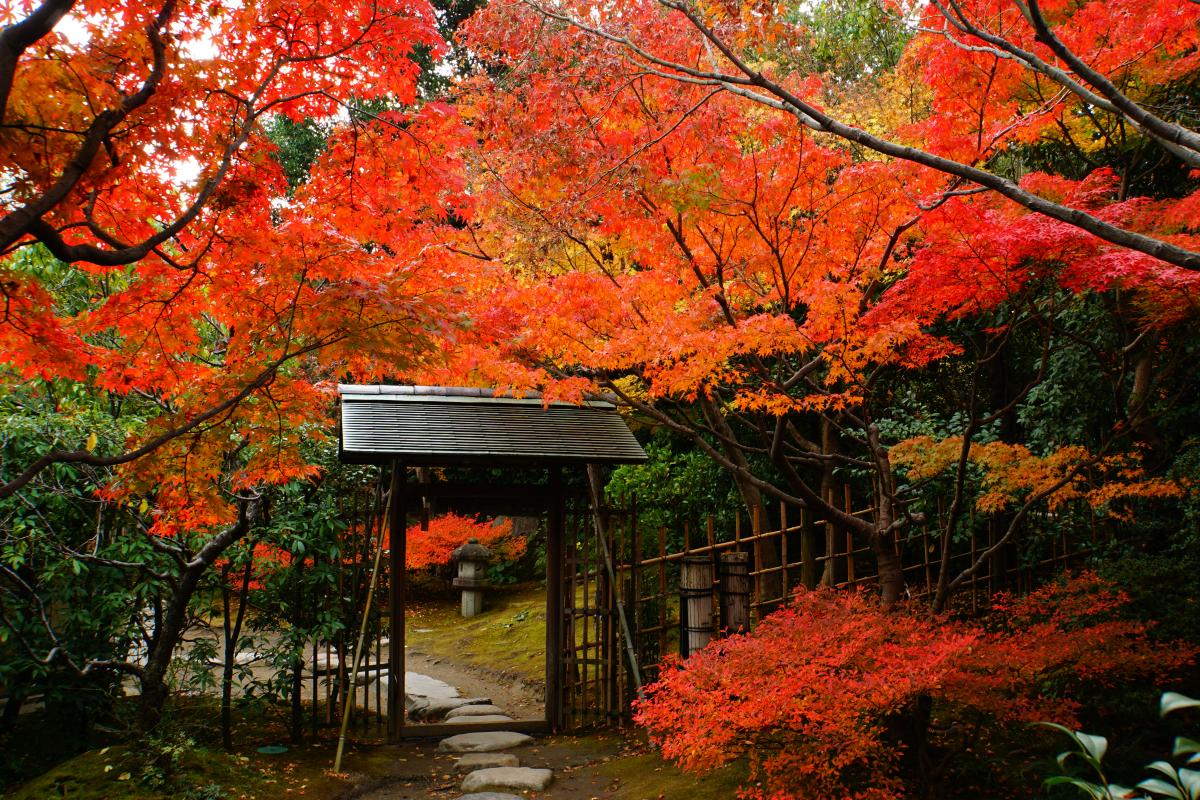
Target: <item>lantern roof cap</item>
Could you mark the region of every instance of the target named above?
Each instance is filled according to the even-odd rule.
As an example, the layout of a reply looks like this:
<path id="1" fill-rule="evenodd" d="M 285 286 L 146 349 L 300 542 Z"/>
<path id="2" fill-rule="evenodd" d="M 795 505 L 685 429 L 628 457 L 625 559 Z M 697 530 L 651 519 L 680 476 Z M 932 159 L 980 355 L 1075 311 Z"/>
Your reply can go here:
<path id="1" fill-rule="evenodd" d="M 492 555 L 492 551 L 484 545 L 480 544 L 476 538 L 472 537 L 464 544 L 454 550 L 451 555 L 452 559 L 459 561 L 463 560 L 484 562 L 490 559 Z"/>

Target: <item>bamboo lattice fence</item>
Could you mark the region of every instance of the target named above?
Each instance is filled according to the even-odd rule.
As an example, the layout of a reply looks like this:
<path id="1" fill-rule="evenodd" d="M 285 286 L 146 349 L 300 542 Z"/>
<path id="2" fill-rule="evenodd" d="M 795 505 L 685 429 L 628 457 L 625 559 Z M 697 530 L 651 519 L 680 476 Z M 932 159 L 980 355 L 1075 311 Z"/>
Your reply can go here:
<path id="1" fill-rule="evenodd" d="M 868 546 L 809 510 L 780 505 L 769 528 L 765 510 L 722 531 L 711 516 L 676 533 L 663 528 L 644 530 L 635 510 L 606 512 L 617 585 L 613 586 L 604 573 L 600 540 L 581 528 L 567 551 L 575 554 L 564 572 L 574 591 L 567 594 L 574 606 L 565 610 L 573 634 L 567 647 L 575 681 L 569 705 L 572 725 L 601 724 L 626 718 L 635 693 L 615 614 L 617 597 L 624 604 L 641 674 L 647 682 L 654 678 L 665 655 L 681 652 L 682 627 L 700 624 L 681 615 L 680 582 L 682 564 L 710 561 L 712 629 L 721 635 L 721 554 L 744 553 L 748 562 L 750 627 L 785 602 L 800 587 L 829 586 L 842 589 L 870 586 L 876 582 L 875 556 Z M 997 592 L 1025 593 L 1062 570 L 1079 564 L 1097 541 L 1097 524 L 1085 507 L 1052 513 L 1048 509 L 1032 515 L 1015 543 L 1003 547 L 970 578 L 954 596 L 953 609 L 962 613 L 982 613 Z M 931 596 L 937 587 L 940 536 L 935 513 L 929 526 L 914 530 L 898 545 L 909 595 L 918 600 Z M 1001 534 L 996 520 L 968 515 L 951 549 L 949 570 L 952 577 L 976 562 Z M 870 509 L 855 509 L 849 488 L 838 498 L 846 511 L 869 519 Z"/>

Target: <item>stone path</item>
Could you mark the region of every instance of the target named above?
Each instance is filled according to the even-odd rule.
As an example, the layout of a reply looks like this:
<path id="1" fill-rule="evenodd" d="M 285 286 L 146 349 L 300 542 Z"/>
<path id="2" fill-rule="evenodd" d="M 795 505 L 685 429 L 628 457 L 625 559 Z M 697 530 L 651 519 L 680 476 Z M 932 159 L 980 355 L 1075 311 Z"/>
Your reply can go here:
<path id="1" fill-rule="evenodd" d="M 457 734 L 441 740 L 438 745 L 438 752 L 460 754 L 454 770 L 464 776 L 460 787 L 464 793 L 458 800 L 521 800 L 520 796 L 511 792 L 545 791 L 555 779 L 552 769 L 523 767 L 517 755 L 506 751 L 531 744 L 534 740 L 526 734 L 509 731 L 482 731 Z M 431 720 L 441 717 L 449 722 L 475 723 L 512 721 L 503 710 L 485 698 L 440 697 L 416 699 L 409 705 L 408 714 L 416 719 Z"/>

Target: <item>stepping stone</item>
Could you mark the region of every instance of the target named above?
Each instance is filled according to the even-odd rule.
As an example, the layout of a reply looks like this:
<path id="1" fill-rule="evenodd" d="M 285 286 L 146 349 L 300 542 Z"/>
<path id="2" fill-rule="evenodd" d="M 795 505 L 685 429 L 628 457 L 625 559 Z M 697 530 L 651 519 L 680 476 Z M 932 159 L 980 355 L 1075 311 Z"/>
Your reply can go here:
<path id="1" fill-rule="evenodd" d="M 491 704 L 473 704 L 458 707 L 447 712 L 444 717 L 448 720 L 462 716 L 475 716 L 505 714 L 505 711 L 499 707 Z"/>
<path id="2" fill-rule="evenodd" d="M 340 665 L 340 658 L 336 652 L 324 653 L 326 652 L 319 652 L 314 662 L 314 666 L 316 670 L 320 670 L 337 669 Z"/>
<path id="3" fill-rule="evenodd" d="M 521 733 L 500 731 L 462 733 L 440 740 L 438 747 L 439 752 L 474 753 L 504 750 L 528 744 L 533 741 L 532 737 Z"/>
<path id="4" fill-rule="evenodd" d="M 499 789 L 521 791 L 543 791 L 553 782 L 554 776 L 552 770 L 524 767 L 497 767 L 477 770 L 465 776 L 461 788 L 467 792 Z"/>
<path id="5" fill-rule="evenodd" d="M 456 770 L 463 773 L 485 768 L 502 767 L 516 767 L 520 765 L 518 757 L 510 753 L 497 752 L 489 753 L 469 753 L 459 757 L 456 763 Z"/>
<path id="6" fill-rule="evenodd" d="M 444 681 L 416 672 L 405 672 L 404 685 L 406 694 L 414 695 L 431 698 L 459 698 L 459 693 L 457 689 Z"/>
<path id="7" fill-rule="evenodd" d="M 514 721 L 512 717 L 501 714 L 494 714 L 492 715 L 465 716 L 453 717 L 454 718 L 447 717 L 445 721 L 449 723 L 466 724 L 486 724 L 505 723 Z"/>
<path id="8" fill-rule="evenodd" d="M 525 800 L 521 796 L 505 793 L 487 791 L 489 792 L 485 792 L 471 793 L 460 796 L 457 800 Z"/>
<path id="9" fill-rule="evenodd" d="M 242 666 L 253 663 L 261 658 L 260 654 L 256 651 L 250 651 L 246 652 L 239 652 L 235 657 L 235 664 Z"/>
<path id="10" fill-rule="evenodd" d="M 406 705 L 408 709 L 408 715 L 414 720 L 438 718 L 452 710 L 467 705 L 484 705 L 492 703 L 489 698 L 429 698 L 415 697 L 410 704 L 406 698 Z"/>

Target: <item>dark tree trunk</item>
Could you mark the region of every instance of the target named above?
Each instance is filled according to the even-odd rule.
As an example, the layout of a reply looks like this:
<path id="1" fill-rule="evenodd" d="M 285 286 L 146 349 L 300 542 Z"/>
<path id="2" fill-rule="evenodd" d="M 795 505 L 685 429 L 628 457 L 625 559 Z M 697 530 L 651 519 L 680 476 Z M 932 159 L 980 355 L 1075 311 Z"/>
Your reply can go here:
<path id="1" fill-rule="evenodd" d="M 713 401 L 708 398 L 701 398 L 698 402 L 706 421 L 722 438 L 720 445 L 727 458 L 740 469 L 750 472 L 750 465 L 742 449 L 737 445 L 735 433 Z M 750 514 L 754 533 L 759 533 L 766 524 L 766 517 L 762 493 L 757 486 L 738 473 L 731 473 L 736 486 Z M 777 540 L 757 541 L 754 549 L 756 561 L 755 570 L 761 570 L 779 567 L 781 563 L 780 549 Z M 781 570 L 759 577 L 760 600 L 772 600 L 781 598 L 783 593 Z"/>
<path id="2" fill-rule="evenodd" d="M 137 718 L 139 728 L 144 732 L 151 730 L 161 721 L 162 710 L 169 693 L 166 683 L 166 676 L 173 656 L 186 624 L 188 607 L 203 575 L 222 554 L 245 534 L 259 518 L 262 508 L 262 499 L 256 498 L 241 504 L 238 521 L 214 536 L 186 563 L 165 604 L 147 656 L 147 660 L 140 678 L 140 694 Z"/>
<path id="3" fill-rule="evenodd" d="M 0 732 L 6 732 L 11 731 L 18 718 L 25 699 L 28 695 L 28 689 L 32 674 L 31 670 L 25 669 L 12 676 L 7 682 L 8 696 L 5 702 L 3 710 L 0 714 Z"/>
<path id="4" fill-rule="evenodd" d="M 301 696 L 303 688 L 303 642 L 296 645 L 300 649 L 293 656 L 291 680 L 290 725 L 290 738 L 292 743 L 297 744 L 301 742 L 303 737 L 303 710 Z M 305 560 L 302 556 L 295 561 L 294 578 L 295 593 L 293 599 L 293 608 L 298 614 L 304 607 L 303 576 Z M 314 690 L 313 702 L 315 719 L 316 694 Z M 315 675 L 316 665 L 314 660 L 313 669 Z"/>
<path id="5" fill-rule="evenodd" d="M 229 568 L 223 569 L 222 578 L 223 621 L 224 635 L 224 654 L 222 676 L 221 720 L 222 743 L 225 751 L 233 751 L 232 730 L 232 693 L 237 651 L 247 603 L 253 564 L 252 556 L 248 554 L 238 595 L 238 606 L 235 619 L 230 622 L 230 588 L 228 584 Z"/>
<path id="6" fill-rule="evenodd" d="M 878 535 L 872 538 L 872 545 L 876 559 L 881 600 L 885 607 L 891 606 L 903 599 L 905 592 L 905 583 L 903 575 L 901 557 L 896 553 L 893 535 Z"/>

